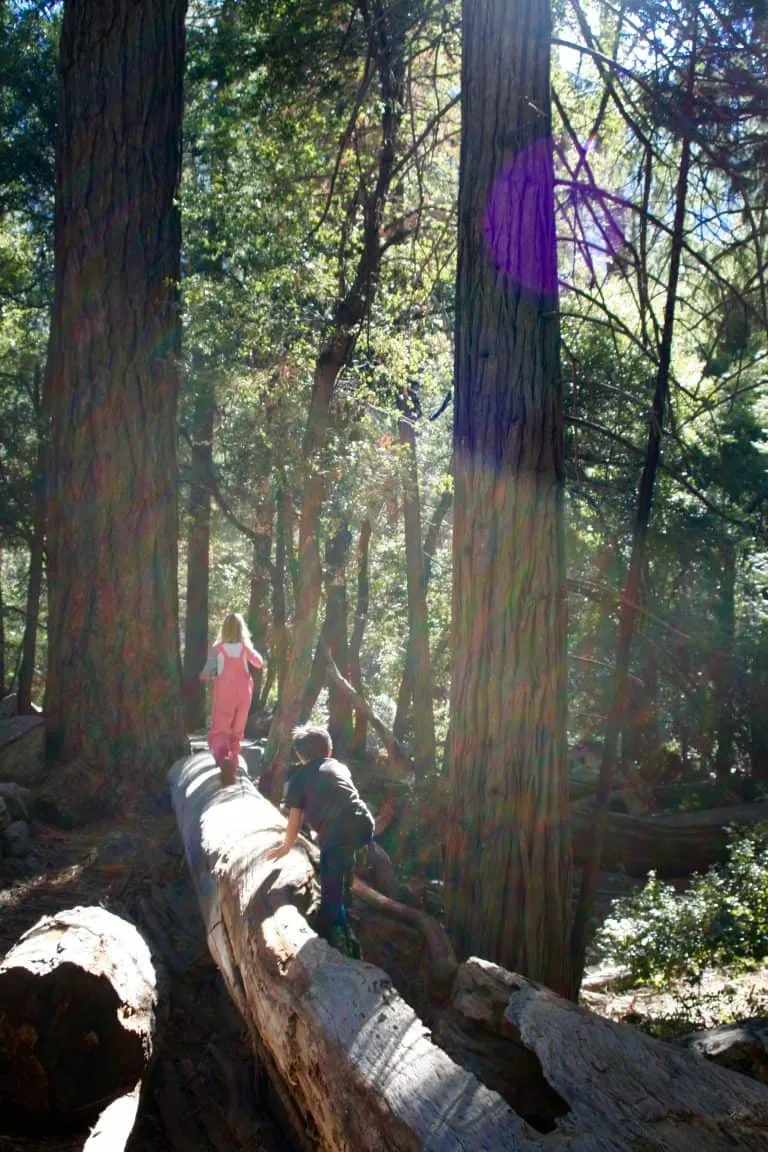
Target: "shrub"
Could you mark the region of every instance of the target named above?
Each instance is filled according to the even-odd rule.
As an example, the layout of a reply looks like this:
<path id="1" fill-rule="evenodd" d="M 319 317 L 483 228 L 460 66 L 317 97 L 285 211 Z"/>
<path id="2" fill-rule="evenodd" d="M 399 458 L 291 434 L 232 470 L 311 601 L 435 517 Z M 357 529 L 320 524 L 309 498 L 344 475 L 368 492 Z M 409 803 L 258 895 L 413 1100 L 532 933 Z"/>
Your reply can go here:
<path id="1" fill-rule="evenodd" d="M 661 984 L 675 978 L 698 980 L 706 967 L 743 968 L 761 961 L 768 953 L 768 823 L 749 829 L 729 828 L 728 863 L 710 868 L 706 874 L 695 874 L 681 894 L 650 872 L 646 885 L 638 892 L 614 902 L 612 913 L 599 931 L 595 943 L 599 957 L 629 966 L 631 976 L 639 983 Z"/>

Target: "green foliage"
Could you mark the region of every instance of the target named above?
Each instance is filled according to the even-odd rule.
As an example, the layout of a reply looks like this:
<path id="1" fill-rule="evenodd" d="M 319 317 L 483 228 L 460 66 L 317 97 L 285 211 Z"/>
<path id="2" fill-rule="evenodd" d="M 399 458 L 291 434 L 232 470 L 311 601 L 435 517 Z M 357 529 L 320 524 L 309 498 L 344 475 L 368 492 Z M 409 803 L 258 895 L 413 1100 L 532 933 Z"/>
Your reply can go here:
<path id="1" fill-rule="evenodd" d="M 698 981 L 707 967 L 739 968 L 762 962 L 768 953 L 768 823 L 749 830 L 731 829 L 727 864 L 710 868 L 706 874 L 694 876 L 686 889 L 680 893 L 651 873 L 642 891 L 616 901 L 610 918 L 604 923 L 596 939 L 596 950 L 601 957 L 628 966 L 635 982 L 660 985 L 676 978 Z"/>

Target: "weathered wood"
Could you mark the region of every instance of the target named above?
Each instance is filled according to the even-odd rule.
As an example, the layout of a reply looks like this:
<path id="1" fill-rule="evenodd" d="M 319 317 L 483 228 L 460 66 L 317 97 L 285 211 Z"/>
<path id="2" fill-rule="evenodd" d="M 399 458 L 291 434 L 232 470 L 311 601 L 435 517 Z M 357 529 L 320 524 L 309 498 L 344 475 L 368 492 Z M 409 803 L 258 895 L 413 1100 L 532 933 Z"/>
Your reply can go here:
<path id="1" fill-rule="evenodd" d="M 130 1091 L 116 1099 L 105 1108 L 83 1146 L 83 1152 L 124 1152 L 132 1133 L 139 1107 L 141 1086 L 138 1082 Z"/>
<path id="2" fill-rule="evenodd" d="M 724 861 L 727 855 L 727 827 L 732 824 L 750 827 L 768 819 L 768 803 L 758 803 L 711 810 L 639 817 L 617 812 L 607 812 L 601 863 L 603 870 L 623 869 L 630 876 L 639 877 L 654 869 L 660 877 L 681 876 L 706 869 L 712 864 Z M 574 861 L 578 867 L 584 865 L 593 831 L 593 816 L 591 803 L 583 802 L 571 808 Z"/>
<path id="3" fill-rule="evenodd" d="M 768 1152 L 768 1089 L 579 1008 L 496 966 L 473 960 L 459 967 L 449 1006 L 433 1005 L 434 1033 L 444 1047 L 434 1044 L 421 1020 L 393 989 L 387 973 L 371 964 L 346 959 L 314 934 L 300 911 L 313 905 L 315 884 L 310 853 L 301 844 L 280 861 L 265 858 L 281 836 L 285 821 L 242 775 L 234 787 L 221 789 L 212 759 L 202 754 L 176 763 L 169 776 L 172 795 L 212 948 L 231 996 L 249 1026 L 262 1067 L 270 1079 L 298 1147 L 335 1151 L 358 1146 L 370 1152 L 427 1149 L 436 1152 L 510 1152 L 557 1147 L 576 1152 L 633 1152 L 640 1147 L 661 1152 L 712 1152 L 729 1147 Z"/>
<path id="4" fill-rule="evenodd" d="M 42 919 L 17 942 L 0 965 L 0 1130 L 34 1133 L 93 1123 L 111 1100 L 133 1093 L 152 1053 L 158 991 L 157 976 L 148 946 L 134 925 L 100 907 L 77 907 Z M 126 1122 L 127 1102 L 118 1110 Z"/>
<path id="5" fill-rule="evenodd" d="M 689 1034 L 680 1038 L 678 1042 L 720 1066 L 756 1079 L 768 1084 L 768 1019 L 761 1017 L 752 1017 L 733 1024 L 725 1024 L 703 1031 Z"/>
<path id="6" fill-rule="evenodd" d="M 495 965 L 474 959 L 460 966 L 451 1001 L 434 1033 L 450 1052 L 456 1045 L 471 1049 L 478 1070 L 519 1103 L 521 1114 L 544 1130 L 553 1126 L 564 1135 L 591 1132 L 599 1142 L 591 1146 L 615 1150 L 656 1149 L 666 1152 L 717 1152 L 729 1148 L 768 1150 L 768 1087 L 713 1065 L 677 1046 L 657 1041 L 625 1025 L 615 1024 Z"/>

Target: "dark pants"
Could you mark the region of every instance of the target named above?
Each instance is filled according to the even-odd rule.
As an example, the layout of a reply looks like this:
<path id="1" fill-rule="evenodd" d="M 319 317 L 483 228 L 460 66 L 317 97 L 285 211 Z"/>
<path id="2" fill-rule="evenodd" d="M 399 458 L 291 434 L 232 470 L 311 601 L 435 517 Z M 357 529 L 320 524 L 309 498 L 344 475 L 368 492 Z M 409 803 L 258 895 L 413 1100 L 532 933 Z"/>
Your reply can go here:
<path id="1" fill-rule="evenodd" d="M 320 864 L 321 903 L 318 915 L 318 933 L 324 935 L 337 926 L 346 928 L 345 890 L 354 867 L 355 857 L 358 850 L 371 840 L 370 830 L 358 843 L 353 846 L 331 842 L 324 845 L 321 850 Z"/>

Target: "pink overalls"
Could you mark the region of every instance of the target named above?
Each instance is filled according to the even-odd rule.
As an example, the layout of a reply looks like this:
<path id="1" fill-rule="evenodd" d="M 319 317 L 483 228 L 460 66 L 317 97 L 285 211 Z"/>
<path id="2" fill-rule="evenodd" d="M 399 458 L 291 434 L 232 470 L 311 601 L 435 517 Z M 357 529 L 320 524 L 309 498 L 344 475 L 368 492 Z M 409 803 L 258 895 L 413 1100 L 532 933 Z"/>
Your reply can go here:
<path id="1" fill-rule="evenodd" d="M 217 644 L 213 651 L 217 654 L 218 671 L 213 684 L 213 703 L 208 742 L 216 763 L 220 766 L 229 759 L 233 774 L 237 769 L 240 746 L 244 733 L 252 696 L 253 686 L 248 666 L 249 661 L 256 669 L 262 667 L 263 663 L 260 656 L 241 642 Z"/>

